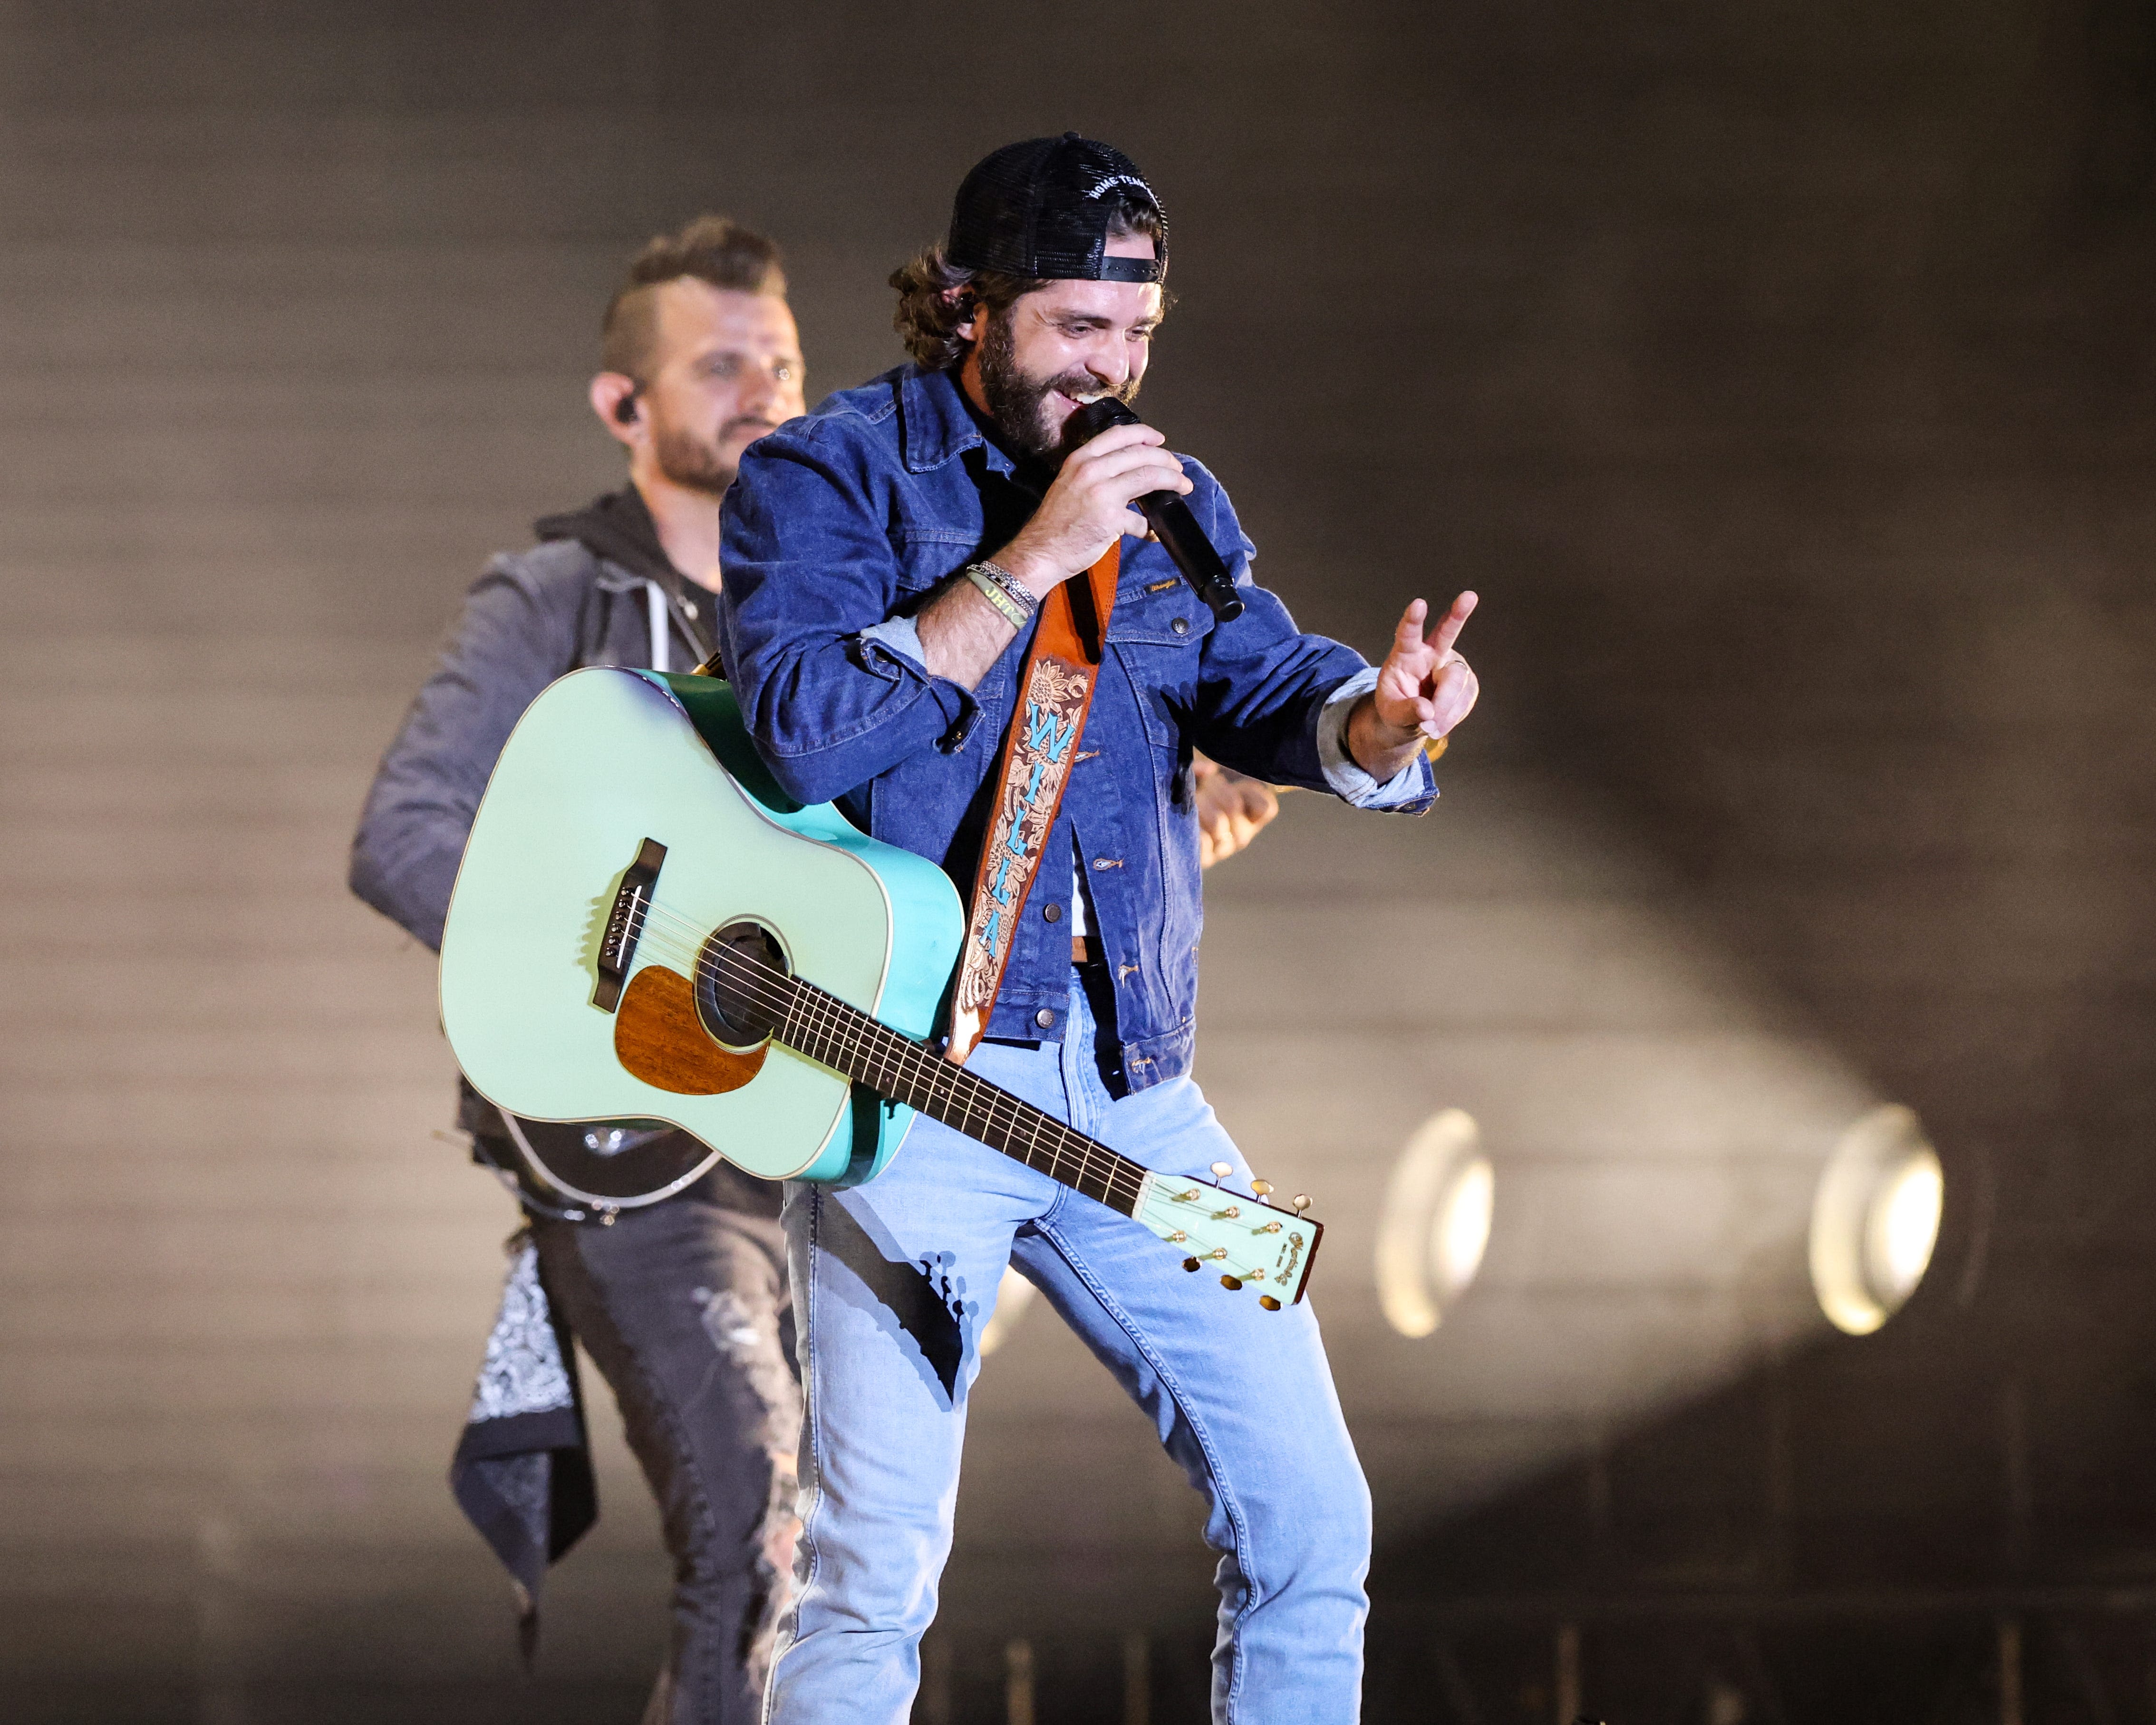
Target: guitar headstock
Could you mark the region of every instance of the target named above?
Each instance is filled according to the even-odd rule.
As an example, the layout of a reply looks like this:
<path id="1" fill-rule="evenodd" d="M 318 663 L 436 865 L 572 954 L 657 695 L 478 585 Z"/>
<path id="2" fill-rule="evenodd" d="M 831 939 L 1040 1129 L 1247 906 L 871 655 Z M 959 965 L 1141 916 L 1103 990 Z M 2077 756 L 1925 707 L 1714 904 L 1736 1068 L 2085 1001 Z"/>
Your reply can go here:
<path id="1" fill-rule="evenodd" d="M 1288 1208 L 1270 1203 L 1270 1185 L 1261 1180 L 1252 1181 L 1254 1197 L 1240 1194 L 1201 1179 L 1153 1173 L 1143 1183 L 1133 1214 L 1138 1221 L 1183 1253 L 1186 1271 L 1212 1272 L 1230 1291 L 1252 1286 L 1267 1311 L 1301 1301 L 1324 1226 L 1307 1217 L 1308 1199 L 1297 1197 Z M 1224 1164 L 1215 1164 L 1215 1172 L 1224 1175 L 1229 1171 Z"/>

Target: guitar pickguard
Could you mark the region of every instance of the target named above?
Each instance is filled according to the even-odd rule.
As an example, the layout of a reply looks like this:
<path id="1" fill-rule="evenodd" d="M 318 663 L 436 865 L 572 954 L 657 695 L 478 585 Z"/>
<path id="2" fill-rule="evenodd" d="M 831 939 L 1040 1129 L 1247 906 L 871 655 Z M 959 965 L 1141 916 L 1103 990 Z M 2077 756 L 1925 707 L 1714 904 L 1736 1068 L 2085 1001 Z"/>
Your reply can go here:
<path id="1" fill-rule="evenodd" d="M 742 1088 L 762 1070 L 768 1046 L 738 1053 L 718 1045 L 706 1031 L 698 1014 L 691 982 L 675 971 L 653 963 L 635 973 L 621 997 L 613 1029 L 615 1057 L 630 1075 L 656 1088 L 680 1095 L 716 1095 Z"/>

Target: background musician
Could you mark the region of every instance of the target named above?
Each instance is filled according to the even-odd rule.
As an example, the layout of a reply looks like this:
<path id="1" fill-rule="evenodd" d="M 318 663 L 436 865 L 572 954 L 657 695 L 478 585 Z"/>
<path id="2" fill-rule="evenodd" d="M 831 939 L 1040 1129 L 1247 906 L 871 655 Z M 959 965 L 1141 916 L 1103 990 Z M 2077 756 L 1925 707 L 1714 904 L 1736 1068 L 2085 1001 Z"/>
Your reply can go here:
<path id="1" fill-rule="evenodd" d="M 508 734 L 530 701 L 556 678 L 589 664 L 689 670 L 709 654 L 711 598 L 718 585 L 718 506 L 745 449 L 803 409 L 803 364 L 777 246 L 719 216 L 703 216 L 643 249 L 606 310 L 591 408 L 627 455 L 628 484 L 581 511 L 539 520 L 536 547 L 491 561 L 379 769 L 353 846 L 351 884 L 361 897 L 437 949 L 457 868 L 481 793 Z M 770 1626 L 791 1571 L 798 1404 L 776 1187 L 720 1163 L 683 1192 L 597 1224 L 536 1182 L 509 1140 L 502 1118 L 465 1086 L 460 1117 L 480 1158 L 517 1175 L 546 1295 L 613 1390 L 629 1443 L 658 1502 L 675 1575 L 669 1652 L 644 1717 L 649 1725 L 757 1718 Z"/>

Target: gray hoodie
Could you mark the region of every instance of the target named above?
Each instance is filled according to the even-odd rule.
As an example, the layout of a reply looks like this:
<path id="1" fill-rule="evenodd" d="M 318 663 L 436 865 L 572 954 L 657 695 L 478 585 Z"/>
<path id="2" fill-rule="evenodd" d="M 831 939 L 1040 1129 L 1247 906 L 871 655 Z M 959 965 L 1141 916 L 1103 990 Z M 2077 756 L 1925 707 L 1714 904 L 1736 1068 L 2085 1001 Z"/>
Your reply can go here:
<path id="1" fill-rule="evenodd" d="M 685 580 L 666 559 L 640 496 L 627 487 L 574 514 L 546 517 L 534 525 L 542 543 L 526 552 L 495 556 L 471 591 L 433 675 L 423 687 L 379 766 L 352 845 L 349 881 L 357 896 L 438 951 L 452 886 L 480 796 L 511 731 L 532 699 L 557 678 L 582 666 L 598 665 L 687 670 L 709 655 L 709 596 Z"/>

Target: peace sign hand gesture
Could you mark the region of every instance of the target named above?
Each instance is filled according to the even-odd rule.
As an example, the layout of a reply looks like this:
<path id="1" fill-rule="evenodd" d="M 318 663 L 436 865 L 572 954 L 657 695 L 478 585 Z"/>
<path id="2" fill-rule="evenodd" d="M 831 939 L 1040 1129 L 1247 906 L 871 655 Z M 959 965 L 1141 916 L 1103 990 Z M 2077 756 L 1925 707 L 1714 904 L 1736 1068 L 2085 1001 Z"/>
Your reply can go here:
<path id="1" fill-rule="evenodd" d="M 1404 768 L 1424 740 L 1443 738 L 1471 712 L 1479 693 L 1479 681 L 1454 644 L 1478 601 L 1476 593 L 1462 592 L 1427 639 L 1422 633 L 1428 607 L 1418 598 L 1405 608 L 1373 693 L 1355 706 L 1347 728 L 1347 746 L 1358 764 L 1382 783 Z"/>

